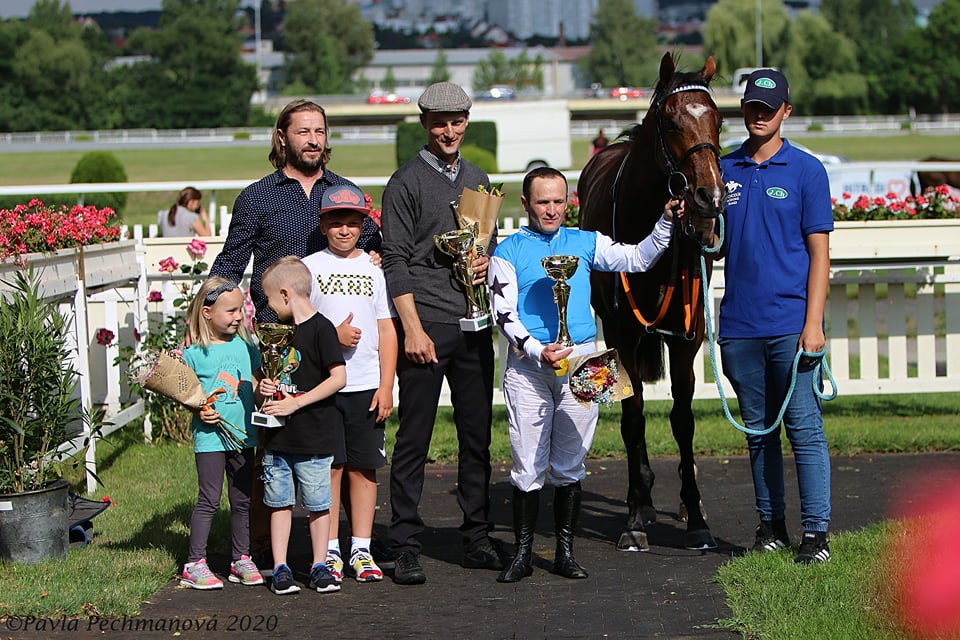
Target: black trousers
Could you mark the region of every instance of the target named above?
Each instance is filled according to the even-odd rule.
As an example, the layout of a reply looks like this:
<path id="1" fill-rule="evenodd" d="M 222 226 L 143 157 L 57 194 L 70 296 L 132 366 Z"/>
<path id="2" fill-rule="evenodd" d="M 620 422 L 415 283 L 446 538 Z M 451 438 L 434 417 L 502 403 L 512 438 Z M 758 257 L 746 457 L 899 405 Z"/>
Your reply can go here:
<path id="1" fill-rule="evenodd" d="M 460 529 L 465 546 L 478 541 L 490 531 L 489 509 L 490 453 L 494 364 L 491 330 L 469 333 L 461 332 L 457 325 L 424 322 L 424 329 L 434 342 L 438 364 L 417 364 L 405 358 L 401 334 L 398 368 L 399 392 L 399 426 L 392 458 L 390 479 L 392 518 L 386 541 L 397 551 L 420 551 L 418 537 L 425 527 L 418 510 L 424 484 L 424 475 L 443 378 L 446 377 L 450 389 L 459 446 L 457 499 L 464 518 Z"/>

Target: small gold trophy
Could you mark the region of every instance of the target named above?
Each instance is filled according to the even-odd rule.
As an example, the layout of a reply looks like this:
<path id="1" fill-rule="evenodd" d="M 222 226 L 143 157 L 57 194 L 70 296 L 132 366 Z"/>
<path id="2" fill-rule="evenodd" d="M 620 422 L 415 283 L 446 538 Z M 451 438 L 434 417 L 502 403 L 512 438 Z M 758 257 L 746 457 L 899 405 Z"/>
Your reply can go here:
<path id="1" fill-rule="evenodd" d="M 579 260 L 578 256 L 564 255 L 543 257 L 541 263 L 547 274 L 555 283 L 552 288 L 554 295 L 554 301 L 558 307 L 559 327 L 556 343 L 564 347 L 573 347 L 574 343 L 569 334 L 567 319 L 567 308 L 569 300 L 570 288 L 566 281 L 574 275 L 578 267 Z M 564 359 L 561 363 L 561 367 L 556 370 L 556 375 L 561 376 L 566 374 L 568 361 Z"/>
<path id="2" fill-rule="evenodd" d="M 267 379 L 276 380 L 285 370 L 283 362 L 284 350 L 291 344 L 295 334 L 296 326 L 278 323 L 270 323 L 258 322 L 253 326 L 259 341 L 259 349 L 261 353 L 261 369 Z M 274 428 L 283 426 L 286 422 L 284 417 L 268 415 L 256 410 L 251 417 L 252 424 L 259 427 Z"/>
<path id="3" fill-rule="evenodd" d="M 491 323 L 488 297 L 485 283 L 474 284 L 475 276 L 472 264 L 475 254 L 475 231 L 469 228 L 465 228 L 434 236 L 435 244 L 438 250 L 452 257 L 454 277 L 464 288 L 467 303 L 466 316 L 458 320 L 461 331 L 470 332 L 480 331 L 489 327 Z"/>

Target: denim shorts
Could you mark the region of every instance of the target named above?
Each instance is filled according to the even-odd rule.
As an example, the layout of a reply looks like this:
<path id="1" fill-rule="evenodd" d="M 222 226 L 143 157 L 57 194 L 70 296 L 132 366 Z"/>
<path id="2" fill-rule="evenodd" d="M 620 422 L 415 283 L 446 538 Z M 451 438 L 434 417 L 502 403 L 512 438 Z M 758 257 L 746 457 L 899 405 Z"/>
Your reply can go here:
<path id="1" fill-rule="evenodd" d="M 295 506 L 297 488 L 299 487 L 302 505 L 307 511 L 316 512 L 329 510 L 331 506 L 330 471 L 333 457 L 303 454 L 284 453 L 265 451 L 263 460 L 264 503 L 270 508 L 283 508 Z"/>

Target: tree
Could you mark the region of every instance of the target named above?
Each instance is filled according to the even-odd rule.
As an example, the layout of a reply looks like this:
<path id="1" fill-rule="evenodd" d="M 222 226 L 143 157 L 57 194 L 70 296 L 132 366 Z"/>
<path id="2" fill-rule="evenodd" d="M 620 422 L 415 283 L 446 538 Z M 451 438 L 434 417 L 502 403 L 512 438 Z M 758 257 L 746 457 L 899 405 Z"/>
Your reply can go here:
<path id="1" fill-rule="evenodd" d="M 708 10 L 704 33 L 705 50 L 715 56 L 719 74 L 732 79 L 735 69 L 756 66 L 756 0 L 720 0 Z M 781 0 L 761 0 L 762 66 L 782 67 L 785 63 L 786 49 L 783 45 L 787 40 L 789 17 Z"/>
<path id="2" fill-rule="evenodd" d="M 314 93 L 349 93 L 352 88 L 351 78 L 354 72 L 369 62 L 373 58 L 374 38 L 373 26 L 363 18 L 358 8 L 344 0 L 293 0 L 288 3 L 285 24 L 285 44 L 288 56 L 284 69 L 287 84 L 299 83 Z"/>
<path id="3" fill-rule="evenodd" d="M 428 85 L 440 82 L 446 82 L 450 80 L 451 74 L 447 66 L 447 57 L 444 51 L 442 49 L 438 51 L 431 70 L 431 74 L 427 82 Z"/>
<path id="4" fill-rule="evenodd" d="M 833 30 L 824 17 L 805 11 L 798 14 L 790 29 L 790 41 L 785 60 L 791 86 L 791 102 L 803 114 L 839 114 L 860 113 L 866 110 L 868 101 L 867 78 L 858 71 L 857 52 L 856 45 L 846 36 Z"/>
<path id="5" fill-rule="evenodd" d="M 381 84 L 382 89 L 388 92 L 395 92 L 397 81 L 392 66 L 388 66 Z"/>
<path id="6" fill-rule="evenodd" d="M 902 88 L 891 82 L 890 69 L 898 66 L 899 61 L 895 53 L 914 28 L 916 11 L 912 0 L 823 0 L 820 9 L 821 14 L 828 20 L 835 30 L 847 36 L 855 43 L 860 70 L 867 76 L 871 104 L 876 111 L 902 110 L 903 96 Z M 926 58 L 918 58 L 917 62 L 925 65 Z"/>
<path id="7" fill-rule="evenodd" d="M 599 0 L 598 8 L 590 27 L 590 39 L 593 45 L 591 51 L 581 64 L 588 78 L 605 86 L 649 86 L 656 81 L 660 56 L 656 41 L 657 20 L 640 17 L 636 14 L 634 3 L 630 0 Z"/>
<path id="8" fill-rule="evenodd" d="M 96 25 L 86 26 L 74 22 L 69 4 L 54 0 L 38 0 L 25 21 L 13 20 L 0 22 L 0 128 L 11 131 L 50 130 L 97 128 L 100 124 L 104 102 L 108 93 L 103 66 L 106 60 L 105 55 L 88 47 L 87 42 L 105 38 Z"/>
<path id="9" fill-rule="evenodd" d="M 519 89 L 526 88 L 542 90 L 543 86 L 542 55 L 538 54 L 532 62 L 525 50 L 520 52 L 517 57 L 508 60 L 501 50 L 493 50 L 486 59 L 480 61 L 474 72 L 472 83 L 474 89 L 485 89 L 495 85 L 508 85 Z"/>
<path id="10" fill-rule="evenodd" d="M 890 71 L 890 83 L 902 91 L 906 105 L 914 107 L 919 111 L 935 113 L 953 111 L 960 107 L 960 0 L 945 0 L 930 12 L 926 29 L 916 28 L 906 33 L 900 40 L 892 58 L 897 61 Z"/>

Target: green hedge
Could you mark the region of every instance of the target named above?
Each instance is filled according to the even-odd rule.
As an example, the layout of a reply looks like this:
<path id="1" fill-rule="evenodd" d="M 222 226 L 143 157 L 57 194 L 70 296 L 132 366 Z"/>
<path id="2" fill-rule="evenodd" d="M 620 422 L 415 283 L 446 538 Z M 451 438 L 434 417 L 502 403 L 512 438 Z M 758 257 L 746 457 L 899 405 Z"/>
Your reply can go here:
<path id="1" fill-rule="evenodd" d="M 398 124 L 396 138 L 396 151 L 397 167 L 401 166 L 415 156 L 426 142 L 425 132 L 419 121 L 405 122 Z M 466 143 L 489 152 L 495 160 L 497 152 L 497 131 L 495 122 L 487 121 L 470 121 L 465 138 Z"/>
<path id="2" fill-rule="evenodd" d="M 123 165 L 112 153 L 105 151 L 94 151 L 84 154 L 73 168 L 70 178 L 70 183 L 126 183 L 128 179 Z M 127 192 L 118 192 L 116 193 L 97 193 L 85 194 L 83 199 L 85 204 L 98 206 L 98 208 L 109 207 L 115 210 L 119 217 L 122 213 L 127 201 Z"/>

